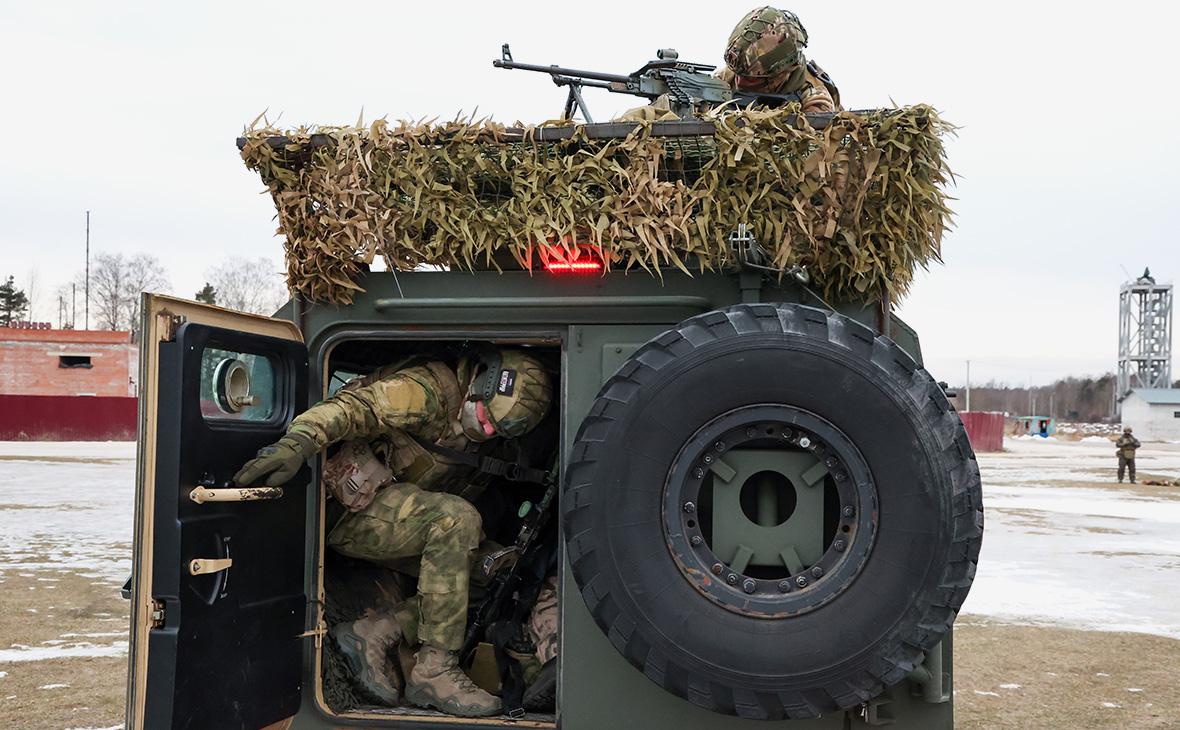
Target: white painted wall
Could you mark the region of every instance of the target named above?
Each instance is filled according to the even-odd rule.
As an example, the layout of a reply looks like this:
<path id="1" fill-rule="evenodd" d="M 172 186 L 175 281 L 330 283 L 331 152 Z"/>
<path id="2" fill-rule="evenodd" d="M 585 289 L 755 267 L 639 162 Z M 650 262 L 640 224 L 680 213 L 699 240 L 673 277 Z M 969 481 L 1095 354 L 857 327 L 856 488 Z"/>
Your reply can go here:
<path id="1" fill-rule="evenodd" d="M 1180 404 L 1162 404 L 1152 405 L 1136 393 L 1132 393 L 1122 403 L 1122 423 L 1133 428 L 1134 435 L 1141 441 L 1180 441 L 1180 417 L 1176 417 L 1175 413 L 1180 413 Z"/>

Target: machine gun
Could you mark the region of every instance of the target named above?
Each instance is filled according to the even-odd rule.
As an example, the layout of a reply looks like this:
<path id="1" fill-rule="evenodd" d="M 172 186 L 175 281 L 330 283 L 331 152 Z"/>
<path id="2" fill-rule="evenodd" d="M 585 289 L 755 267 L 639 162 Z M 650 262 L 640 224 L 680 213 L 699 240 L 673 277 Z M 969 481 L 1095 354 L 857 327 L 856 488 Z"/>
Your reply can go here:
<path id="1" fill-rule="evenodd" d="M 583 87 L 603 88 L 609 91 L 643 97 L 652 100 L 667 94 L 671 110 L 681 118 L 690 118 L 698 111 L 730 102 L 741 107 L 757 104 L 773 107 L 801 99 L 797 94 L 776 94 L 736 91 L 723 81 L 709 74 L 717 68 L 711 65 L 680 61 L 675 49 L 659 49 L 656 60 L 650 61 L 634 73 L 627 75 L 572 69 L 552 65 L 546 66 L 514 62 L 509 44 L 503 44 L 501 58 L 493 61 L 494 67 L 548 73 L 556 85 L 569 88 L 561 119 L 571 119 L 576 106 L 587 123 L 594 123 L 582 95 Z"/>

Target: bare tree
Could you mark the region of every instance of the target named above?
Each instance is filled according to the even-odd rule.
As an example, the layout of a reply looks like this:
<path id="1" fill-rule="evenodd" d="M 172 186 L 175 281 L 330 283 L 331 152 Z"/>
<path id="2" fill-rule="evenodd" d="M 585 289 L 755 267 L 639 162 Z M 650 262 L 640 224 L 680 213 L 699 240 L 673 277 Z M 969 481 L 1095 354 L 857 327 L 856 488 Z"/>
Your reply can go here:
<path id="1" fill-rule="evenodd" d="M 122 254 L 99 253 L 94 256 L 90 274 L 90 293 L 91 305 L 100 328 L 113 330 L 128 329 L 138 340 L 140 296 L 142 291 L 166 289 L 169 285 L 163 266 L 156 257 L 142 253 L 127 257 Z"/>
<path id="2" fill-rule="evenodd" d="M 261 314 L 272 314 L 287 299 L 281 267 L 266 258 L 250 259 L 231 257 L 221 264 L 206 271 L 206 279 L 215 291 L 217 304 L 230 309 Z"/>
<path id="3" fill-rule="evenodd" d="M 96 324 L 99 329 L 119 330 L 124 321 L 126 281 L 127 275 L 127 259 L 121 254 L 95 253 L 90 269 L 90 302 Z"/>
<path id="4" fill-rule="evenodd" d="M 168 278 L 162 263 L 155 257 L 148 254 L 138 253 L 128 259 L 128 272 L 125 278 L 124 293 L 124 309 L 126 326 L 132 333 L 137 342 L 140 326 L 140 313 L 142 293 L 146 291 L 158 291 L 170 288 Z"/>
<path id="5" fill-rule="evenodd" d="M 34 267 L 29 270 L 27 278 L 27 283 L 24 289 L 28 303 L 28 319 L 31 321 L 44 321 L 37 318 L 43 313 L 38 310 L 41 303 L 39 299 L 38 274 L 37 268 Z"/>

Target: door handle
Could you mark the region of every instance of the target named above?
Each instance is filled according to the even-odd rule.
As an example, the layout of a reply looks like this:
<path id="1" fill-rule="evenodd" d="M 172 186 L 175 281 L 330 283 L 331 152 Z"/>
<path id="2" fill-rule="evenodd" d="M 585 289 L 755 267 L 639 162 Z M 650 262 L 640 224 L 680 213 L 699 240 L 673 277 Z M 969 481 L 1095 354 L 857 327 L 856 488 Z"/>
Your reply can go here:
<path id="1" fill-rule="evenodd" d="M 190 491 L 189 496 L 194 503 L 201 504 L 208 502 L 239 502 L 273 500 L 282 498 L 284 490 L 280 487 L 217 488 L 208 488 L 204 486 L 198 486 Z"/>
<path id="2" fill-rule="evenodd" d="M 195 558 L 190 561 L 189 566 L 189 571 L 192 576 L 200 575 L 211 574 L 227 570 L 232 566 L 233 562 L 232 558 L 227 558 L 222 559 L 208 558 Z"/>

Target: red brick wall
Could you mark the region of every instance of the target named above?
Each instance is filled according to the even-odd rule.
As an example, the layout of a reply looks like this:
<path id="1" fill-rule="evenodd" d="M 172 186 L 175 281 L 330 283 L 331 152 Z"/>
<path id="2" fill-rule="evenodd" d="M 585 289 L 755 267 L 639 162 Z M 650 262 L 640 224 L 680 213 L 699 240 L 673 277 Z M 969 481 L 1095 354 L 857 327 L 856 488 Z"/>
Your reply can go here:
<path id="1" fill-rule="evenodd" d="M 138 352 L 127 332 L 60 330 L 24 330 L 0 328 L 0 394 L 77 396 L 82 395 L 127 397 L 136 394 L 133 383 L 136 373 Z M 91 368 L 64 368 L 59 365 L 61 356 L 90 356 Z"/>

